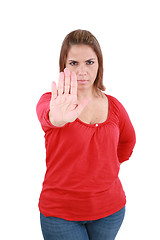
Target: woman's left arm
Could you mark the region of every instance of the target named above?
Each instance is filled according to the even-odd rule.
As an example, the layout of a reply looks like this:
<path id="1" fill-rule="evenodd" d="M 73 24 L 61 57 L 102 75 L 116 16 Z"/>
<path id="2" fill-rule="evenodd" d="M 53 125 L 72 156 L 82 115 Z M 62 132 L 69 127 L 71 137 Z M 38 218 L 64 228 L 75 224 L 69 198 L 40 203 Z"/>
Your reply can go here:
<path id="1" fill-rule="evenodd" d="M 123 106 L 122 103 L 119 110 L 119 139 L 117 151 L 119 162 L 121 163 L 128 160 L 132 153 L 136 142 L 136 138 L 135 131 L 132 124 L 127 112 Z"/>

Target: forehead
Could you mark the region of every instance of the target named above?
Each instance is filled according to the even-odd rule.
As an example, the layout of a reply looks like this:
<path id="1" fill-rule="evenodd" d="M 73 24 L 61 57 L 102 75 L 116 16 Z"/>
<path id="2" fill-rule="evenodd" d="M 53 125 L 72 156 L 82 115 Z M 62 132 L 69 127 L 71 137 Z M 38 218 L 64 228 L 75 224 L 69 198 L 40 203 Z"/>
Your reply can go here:
<path id="1" fill-rule="evenodd" d="M 87 60 L 85 59 L 96 58 L 97 60 L 97 56 L 93 49 L 89 46 L 85 45 L 74 45 L 72 46 L 71 46 L 68 52 L 67 59 L 80 59 L 85 60 L 83 59 Z"/>

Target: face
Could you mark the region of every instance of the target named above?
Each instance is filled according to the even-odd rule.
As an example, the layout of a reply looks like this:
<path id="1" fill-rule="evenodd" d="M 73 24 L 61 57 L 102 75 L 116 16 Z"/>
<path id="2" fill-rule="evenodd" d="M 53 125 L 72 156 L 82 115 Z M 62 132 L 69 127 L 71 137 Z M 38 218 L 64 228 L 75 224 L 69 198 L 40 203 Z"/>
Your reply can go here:
<path id="1" fill-rule="evenodd" d="M 98 70 L 98 59 L 96 54 L 91 47 L 90 47 L 86 45 L 74 45 L 70 48 L 66 61 L 66 66 L 72 73 L 73 71 L 75 72 L 77 76 L 78 88 L 81 87 L 89 87 L 93 86 L 93 84 L 96 78 Z"/>

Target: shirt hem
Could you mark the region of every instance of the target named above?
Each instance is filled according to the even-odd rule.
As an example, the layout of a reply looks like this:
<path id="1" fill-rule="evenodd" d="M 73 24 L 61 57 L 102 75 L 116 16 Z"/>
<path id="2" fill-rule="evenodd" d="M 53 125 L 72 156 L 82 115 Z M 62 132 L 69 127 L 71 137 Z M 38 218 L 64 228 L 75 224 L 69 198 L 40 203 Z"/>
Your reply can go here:
<path id="1" fill-rule="evenodd" d="M 99 215 L 95 214 L 97 215 L 95 215 L 83 217 L 70 217 L 66 215 L 67 216 L 63 215 L 64 216 L 57 214 L 59 215 L 54 214 L 50 214 L 46 211 L 43 211 L 43 210 L 39 208 L 40 213 L 41 213 L 46 217 L 55 217 L 63 219 L 70 221 L 91 221 L 96 220 L 107 217 L 117 212 L 123 208 L 126 204 L 126 199 L 125 202 L 124 202 L 120 204 L 115 208 L 111 210 L 107 211 L 105 211 L 107 212 Z"/>

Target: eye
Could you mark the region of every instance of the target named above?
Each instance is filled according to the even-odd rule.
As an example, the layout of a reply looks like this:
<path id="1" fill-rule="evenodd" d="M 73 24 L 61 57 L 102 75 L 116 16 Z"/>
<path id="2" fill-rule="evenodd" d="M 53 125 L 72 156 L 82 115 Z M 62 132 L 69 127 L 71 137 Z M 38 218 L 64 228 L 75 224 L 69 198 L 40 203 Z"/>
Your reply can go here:
<path id="1" fill-rule="evenodd" d="M 94 63 L 95 62 L 90 60 L 86 62 L 88 66 L 89 65 L 93 65 Z"/>
<path id="2" fill-rule="evenodd" d="M 70 62 L 72 63 L 68 63 L 72 66 L 78 65 L 77 64 L 77 62 L 75 61 Z"/>

